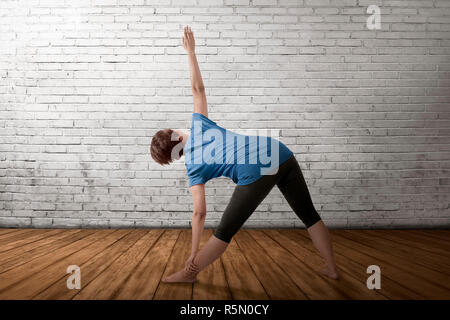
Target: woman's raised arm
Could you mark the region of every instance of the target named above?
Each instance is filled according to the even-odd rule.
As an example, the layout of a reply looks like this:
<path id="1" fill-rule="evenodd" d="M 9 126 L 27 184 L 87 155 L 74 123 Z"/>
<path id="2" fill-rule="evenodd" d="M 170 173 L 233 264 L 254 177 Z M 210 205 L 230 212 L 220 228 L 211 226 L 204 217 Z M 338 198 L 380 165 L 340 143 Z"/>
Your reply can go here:
<path id="1" fill-rule="evenodd" d="M 189 26 L 184 27 L 184 35 L 182 40 L 184 48 L 188 54 L 189 63 L 190 69 L 190 74 L 191 84 L 194 102 L 194 112 L 202 114 L 208 118 L 207 102 L 206 98 L 205 89 L 202 78 L 197 59 L 195 53 L 195 41 L 193 33 Z"/>

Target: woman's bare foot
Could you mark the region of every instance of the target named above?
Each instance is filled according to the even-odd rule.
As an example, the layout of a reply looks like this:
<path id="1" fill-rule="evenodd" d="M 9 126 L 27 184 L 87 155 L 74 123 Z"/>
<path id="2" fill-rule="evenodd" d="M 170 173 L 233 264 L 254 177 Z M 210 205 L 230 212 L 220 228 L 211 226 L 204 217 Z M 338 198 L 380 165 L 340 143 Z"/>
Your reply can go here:
<path id="1" fill-rule="evenodd" d="M 333 279 L 337 279 L 339 278 L 339 274 L 338 273 L 336 267 L 332 268 L 327 267 L 321 271 L 322 274 L 328 277 Z"/>
<path id="2" fill-rule="evenodd" d="M 167 276 L 162 279 L 162 282 L 169 283 L 174 283 L 178 282 L 185 283 L 192 283 L 196 281 L 197 280 L 196 275 L 193 275 L 189 273 L 184 269 L 181 270 L 171 275 Z"/>

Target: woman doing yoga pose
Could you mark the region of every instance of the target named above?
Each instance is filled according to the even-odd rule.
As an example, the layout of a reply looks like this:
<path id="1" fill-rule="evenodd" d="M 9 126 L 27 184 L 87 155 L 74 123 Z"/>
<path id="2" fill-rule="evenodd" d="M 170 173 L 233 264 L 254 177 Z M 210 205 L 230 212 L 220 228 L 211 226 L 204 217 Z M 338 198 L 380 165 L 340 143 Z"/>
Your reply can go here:
<path id="1" fill-rule="evenodd" d="M 330 234 L 314 207 L 305 181 L 298 163 L 292 152 L 282 142 L 270 137 L 240 135 L 223 128 L 208 118 L 207 103 L 203 82 L 195 53 L 195 41 L 190 27 L 185 27 L 182 42 L 188 55 L 194 104 L 190 134 L 186 133 L 181 130 L 164 129 L 157 132 L 151 140 L 151 156 L 158 163 L 162 165 L 170 163 L 184 155 L 189 185 L 193 198 L 194 209 L 192 219 L 192 245 L 191 254 L 183 269 L 163 279 L 163 282 L 194 282 L 198 273 L 222 255 L 232 238 L 276 184 L 295 213 L 305 225 L 313 243 L 324 259 L 326 266 L 322 273 L 330 278 L 337 279 L 338 275 L 334 259 Z M 206 216 L 205 183 L 209 180 L 221 176 L 229 177 L 236 183 L 236 187 L 217 227 L 214 233 L 200 250 L 198 250 Z"/>

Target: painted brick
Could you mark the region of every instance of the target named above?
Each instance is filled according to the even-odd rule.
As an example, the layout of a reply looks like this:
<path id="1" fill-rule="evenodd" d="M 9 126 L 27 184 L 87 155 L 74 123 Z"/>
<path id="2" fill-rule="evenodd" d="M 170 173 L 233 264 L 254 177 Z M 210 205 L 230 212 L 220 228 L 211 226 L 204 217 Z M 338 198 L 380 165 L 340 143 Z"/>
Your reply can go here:
<path id="1" fill-rule="evenodd" d="M 361 228 L 450 227 L 450 133 L 450 1 L 436 0 L 303 0 L 82 0 L 73 2 L 44 0 L 16 1 L 0 3 L 0 36 L 2 40 L 0 68 L 0 227 L 107 228 L 168 227 L 190 227 L 192 204 L 182 160 L 167 168 L 155 164 L 148 153 L 152 134 L 163 128 L 189 128 L 192 103 L 187 57 L 181 46 L 182 27 L 190 23 L 196 35 L 197 53 L 207 92 L 211 118 L 231 130 L 281 129 L 279 139 L 294 151 L 309 187 L 314 204 L 328 226 Z M 304 227 L 279 191 L 274 189 L 243 227 Z M 223 177 L 207 183 L 208 228 L 216 227 L 233 191 L 233 183 Z M 368 30 L 366 8 L 373 3 L 381 7 L 381 30 Z"/>

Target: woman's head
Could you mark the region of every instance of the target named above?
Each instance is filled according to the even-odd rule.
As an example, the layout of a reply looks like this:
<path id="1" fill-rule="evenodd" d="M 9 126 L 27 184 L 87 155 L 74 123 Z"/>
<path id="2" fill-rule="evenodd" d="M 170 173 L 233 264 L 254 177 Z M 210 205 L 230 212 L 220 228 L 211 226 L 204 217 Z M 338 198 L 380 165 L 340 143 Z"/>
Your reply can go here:
<path id="1" fill-rule="evenodd" d="M 158 163 L 162 165 L 168 164 L 175 160 L 179 159 L 183 154 L 183 149 L 184 145 L 183 141 L 184 137 L 182 132 L 178 130 L 167 129 L 163 129 L 158 131 L 153 137 L 151 143 L 150 152 L 153 159 Z"/>

